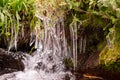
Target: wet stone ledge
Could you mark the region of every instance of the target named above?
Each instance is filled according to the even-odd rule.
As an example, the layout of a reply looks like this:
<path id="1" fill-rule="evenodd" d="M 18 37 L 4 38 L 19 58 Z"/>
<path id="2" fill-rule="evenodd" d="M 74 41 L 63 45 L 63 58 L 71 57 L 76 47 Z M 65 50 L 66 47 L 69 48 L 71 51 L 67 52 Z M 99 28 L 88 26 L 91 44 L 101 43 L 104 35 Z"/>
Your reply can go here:
<path id="1" fill-rule="evenodd" d="M 0 75 L 7 73 L 15 72 L 16 71 L 20 71 L 24 70 L 24 63 L 22 61 L 22 57 L 23 55 L 18 55 L 20 54 L 22 54 L 22 52 L 20 53 L 19 51 L 19 54 L 18 53 L 10 52 L 7 51 L 1 48 L 0 49 Z"/>

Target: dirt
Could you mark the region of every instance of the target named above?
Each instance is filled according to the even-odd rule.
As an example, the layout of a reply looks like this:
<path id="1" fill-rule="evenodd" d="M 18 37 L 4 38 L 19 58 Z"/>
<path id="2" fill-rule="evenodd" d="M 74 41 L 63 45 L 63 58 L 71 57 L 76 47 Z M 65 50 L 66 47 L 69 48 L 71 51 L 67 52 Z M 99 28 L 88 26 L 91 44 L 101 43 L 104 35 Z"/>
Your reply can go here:
<path id="1" fill-rule="evenodd" d="M 109 71 L 102 69 L 94 69 L 96 68 L 92 69 L 80 70 L 79 70 L 73 73 L 76 75 L 76 80 L 120 80 L 120 72 L 115 72 Z"/>

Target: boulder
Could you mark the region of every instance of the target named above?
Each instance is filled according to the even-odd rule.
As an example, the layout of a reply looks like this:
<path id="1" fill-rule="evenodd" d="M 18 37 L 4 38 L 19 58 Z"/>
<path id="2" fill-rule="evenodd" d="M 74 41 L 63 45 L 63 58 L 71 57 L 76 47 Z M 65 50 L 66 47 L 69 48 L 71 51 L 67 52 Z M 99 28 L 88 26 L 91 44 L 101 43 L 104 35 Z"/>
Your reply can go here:
<path id="1" fill-rule="evenodd" d="M 13 54 L 17 54 L 15 53 L 6 51 L 6 50 L 0 48 L 0 75 L 4 74 L 5 73 L 9 73 L 15 71 L 20 71 L 24 70 L 24 64 L 20 58 L 15 58 L 15 56 L 10 55 Z M 17 57 L 17 56 L 16 55 L 16 57 Z"/>

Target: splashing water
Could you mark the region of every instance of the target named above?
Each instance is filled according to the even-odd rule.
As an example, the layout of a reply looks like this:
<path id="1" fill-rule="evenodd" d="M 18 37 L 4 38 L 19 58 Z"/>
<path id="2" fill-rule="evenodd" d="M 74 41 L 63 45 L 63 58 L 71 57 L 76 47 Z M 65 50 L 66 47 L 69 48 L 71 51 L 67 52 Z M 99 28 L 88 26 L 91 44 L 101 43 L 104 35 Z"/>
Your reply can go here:
<path id="1" fill-rule="evenodd" d="M 11 73 L 5 74 L 1 76 L 0 75 L 0 80 L 66 80 L 66 78 L 70 80 L 75 80 L 74 76 L 68 71 L 65 71 L 65 66 L 64 68 L 63 60 L 56 55 L 53 54 L 53 51 L 46 51 L 44 52 L 39 53 L 37 52 L 32 53 L 35 55 L 31 56 L 27 54 L 26 55 L 25 60 L 23 60 L 23 61 L 25 65 L 25 69 L 24 71 L 20 71 Z"/>
<path id="2" fill-rule="evenodd" d="M 26 54 L 26 56 L 23 61 L 25 66 L 25 67 L 24 71 L 20 71 L 6 74 L 0 76 L 0 80 L 75 80 L 75 78 L 71 72 L 69 71 L 65 71 L 65 69 L 64 65 L 63 60 L 65 56 L 68 56 L 67 45 L 66 39 L 65 37 L 64 24 L 64 18 L 61 18 L 57 21 L 55 21 L 52 27 L 49 27 L 52 21 L 48 19 L 44 18 L 43 17 L 44 29 L 44 37 L 40 37 L 42 38 L 40 40 L 37 36 L 41 34 L 42 33 L 38 33 L 39 31 L 37 32 L 35 40 L 31 41 L 31 44 L 29 45 L 33 44 L 34 41 L 35 43 L 35 48 L 38 50 L 32 54 L 34 55 L 30 55 Z M 45 42 L 42 42 L 43 41 Z"/>

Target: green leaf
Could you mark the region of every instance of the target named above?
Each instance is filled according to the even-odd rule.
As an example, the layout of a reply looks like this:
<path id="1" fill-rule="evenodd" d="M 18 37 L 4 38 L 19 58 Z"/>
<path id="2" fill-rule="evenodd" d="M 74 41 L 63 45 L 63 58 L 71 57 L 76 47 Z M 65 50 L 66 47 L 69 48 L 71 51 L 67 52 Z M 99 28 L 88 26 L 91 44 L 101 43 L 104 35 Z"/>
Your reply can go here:
<path id="1" fill-rule="evenodd" d="M 5 34 L 6 36 L 10 36 L 10 32 L 6 32 Z"/>

